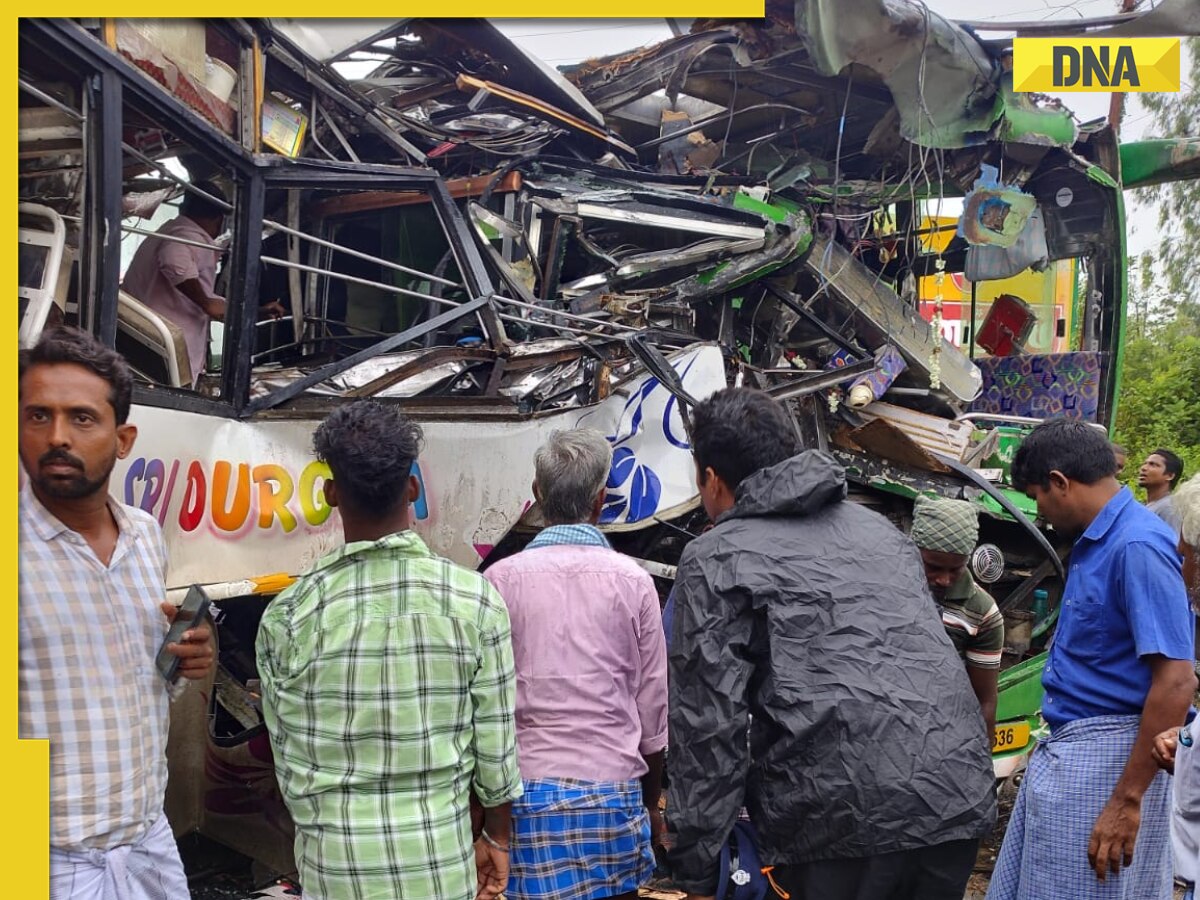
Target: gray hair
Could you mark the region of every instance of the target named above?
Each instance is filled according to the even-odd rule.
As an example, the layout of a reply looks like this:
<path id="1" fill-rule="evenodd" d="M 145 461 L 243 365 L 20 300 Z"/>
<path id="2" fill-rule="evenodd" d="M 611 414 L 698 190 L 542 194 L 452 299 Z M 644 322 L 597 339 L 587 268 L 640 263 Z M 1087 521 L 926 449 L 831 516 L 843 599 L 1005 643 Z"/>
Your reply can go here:
<path id="1" fill-rule="evenodd" d="M 585 522 L 590 518 L 597 495 L 607 482 L 612 459 L 612 449 L 607 439 L 600 433 L 590 429 L 554 430 L 548 440 L 535 454 L 535 477 L 540 497 L 543 516 L 547 524 L 575 524 Z"/>
<path id="2" fill-rule="evenodd" d="M 1195 475 L 1172 494 L 1172 504 L 1179 519 L 1182 540 L 1200 554 L 1200 475 Z"/>

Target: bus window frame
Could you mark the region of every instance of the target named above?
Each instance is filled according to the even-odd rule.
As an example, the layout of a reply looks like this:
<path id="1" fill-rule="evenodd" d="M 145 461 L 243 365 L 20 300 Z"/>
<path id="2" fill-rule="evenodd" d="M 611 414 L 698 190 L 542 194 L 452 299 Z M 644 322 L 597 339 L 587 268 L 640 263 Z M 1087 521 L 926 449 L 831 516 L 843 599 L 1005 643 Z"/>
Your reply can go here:
<path id="1" fill-rule="evenodd" d="M 346 163 L 255 154 L 221 132 L 74 21 L 62 19 L 31 19 L 22 21 L 21 40 L 78 72 L 89 95 L 92 126 L 85 138 L 84 156 L 91 160 L 81 231 L 81 296 L 95 298 L 83 307 L 81 324 L 111 348 L 116 342 L 122 222 L 123 106 L 128 101 L 155 119 L 191 148 L 232 174 L 234 183 L 233 237 L 219 400 L 189 390 L 158 385 L 135 385 L 135 403 L 231 418 L 246 417 L 288 401 L 316 383 L 465 316 L 479 314 L 492 346 L 502 347 L 506 339 L 491 299 L 495 289 L 481 254 L 443 180 L 434 170 L 392 165 Z M 357 191 L 417 191 L 429 196 L 471 298 L 467 303 L 328 365 L 306 377 L 251 401 L 249 395 L 258 305 L 257 301 L 265 198 L 267 188 Z"/>

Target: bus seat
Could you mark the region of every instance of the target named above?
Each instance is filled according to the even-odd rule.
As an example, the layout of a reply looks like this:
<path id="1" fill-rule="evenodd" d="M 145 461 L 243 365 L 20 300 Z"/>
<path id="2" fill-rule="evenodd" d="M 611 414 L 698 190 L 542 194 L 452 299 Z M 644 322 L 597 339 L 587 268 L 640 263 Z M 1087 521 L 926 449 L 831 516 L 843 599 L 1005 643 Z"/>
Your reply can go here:
<path id="1" fill-rule="evenodd" d="M 117 338 L 117 349 L 135 369 L 154 382 L 171 386 L 192 388 L 193 379 L 187 347 L 182 330 L 175 323 L 155 312 L 124 290 L 118 293 Z"/>
<path id="2" fill-rule="evenodd" d="M 31 203 L 18 203 L 18 212 L 29 220 L 38 219 L 47 225 L 43 228 L 27 226 L 18 228 L 18 264 L 19 346 L 23 348 L 31 347 L 37 342 L 54 306 L 63 307 L 63 262 L 66 249 L 66 230 L 64 221 L 56 211 L 43 205 Z M 64 273 L 69 277 L 69 263 Z"/>
<path id="3" fill-rule="evenodd" d="M 983 375 L 983 390 L 970 406 L 970 411 L 999 415 L 1010 415 L 1041 419 L 1064 417 L 1095 423 L 1098 415 L 1100 384 L 1106 353 L 1095 351 L 1074 352 L 978 358 L 974 360 Z"/>

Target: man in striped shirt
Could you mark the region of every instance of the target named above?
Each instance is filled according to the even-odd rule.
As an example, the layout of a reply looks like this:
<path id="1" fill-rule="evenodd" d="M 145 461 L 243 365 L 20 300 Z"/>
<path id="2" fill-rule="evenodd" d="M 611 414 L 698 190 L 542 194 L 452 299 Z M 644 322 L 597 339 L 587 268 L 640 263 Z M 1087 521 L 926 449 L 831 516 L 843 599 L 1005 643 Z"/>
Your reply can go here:
<path id="1" fill-rule="evenodd" d="M 915 503 L 911 536 L 920 551 L 930 591 L 938 604 L 946 631 L 963 659 L 990 733 L 995 725 L 998 676 L 1004 642 L 1004 619 L 992 597 L 975 582 L 967 567 L 968 560 L 978 541 L 978 521 L 975 507 L 966 501 L 918 496 Z"/>
<path id="2" fill-rule="evenodd" d="M 264 709 L 281 790 L 296 826 L 296 856 L 305 900 L 493 900 L 507 885 L 511 801 L 521 795 L 514 722 L 515 682 L 508 613 L 502 599 L 483 577 L 432 554 L 411 528 L 411 504 L 420 494 L 411 470 L 420 448 L 421 430 L 395 407 L 362 400 L 336 409 L 314 433 L 314 452 L 332 469 L 324 497 L 340 511 L 346 543 L 270 603 L 261 620 L 256 646 Z M 470 801 L 472 793 L 484 808 L 483 828 L 473 846 Z"/>
<path id="3" fill-rule="evenodd" d="M 114 461 L 130 453 L 137 428 L 128 422 L 133 379 L 122 357 L 81 331 L 61 329 L 47 333 L 32 350 L 22 353 L 19 380 L 19 454 L 27 479 L 19 499 L 19 737 L 50 740 L 50 897 L 54 900 L 180 900 L 189 896 L 185 874 L 162 807 L 167 779 L 166 747 L 169 697 L 175 692 L 158 673 L 154 661 L 176 611 L 165 599 L 166 548 L 157 522 L 144 511 L 119 503 L 107 494 Z M 181 659 L 179 673 L 190 680 L 204 678 L 212 668 L 214 654 L 208 624 L 187 631 L 169 650 Z"/>

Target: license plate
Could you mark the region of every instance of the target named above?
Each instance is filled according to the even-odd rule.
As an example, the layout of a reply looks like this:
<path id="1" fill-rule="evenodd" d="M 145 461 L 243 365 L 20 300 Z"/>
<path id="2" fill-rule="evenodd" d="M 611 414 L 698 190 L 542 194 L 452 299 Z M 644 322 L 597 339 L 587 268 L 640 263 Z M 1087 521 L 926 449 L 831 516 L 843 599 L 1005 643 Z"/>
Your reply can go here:
<path id="1" fill-rule="evenodd" d="M 992 752 L 997 753 L 1006 752 L 1022 748 L 1028 743 L 1031 729 L 1027 722 L 997 725 L 994 730 Z"/>

